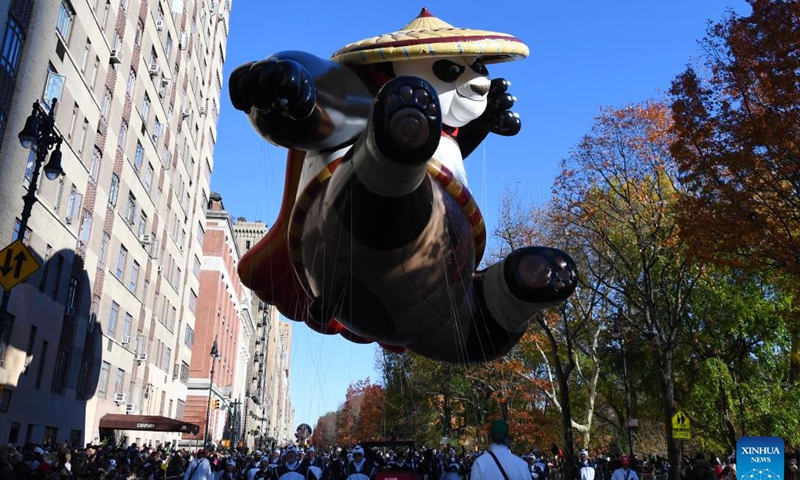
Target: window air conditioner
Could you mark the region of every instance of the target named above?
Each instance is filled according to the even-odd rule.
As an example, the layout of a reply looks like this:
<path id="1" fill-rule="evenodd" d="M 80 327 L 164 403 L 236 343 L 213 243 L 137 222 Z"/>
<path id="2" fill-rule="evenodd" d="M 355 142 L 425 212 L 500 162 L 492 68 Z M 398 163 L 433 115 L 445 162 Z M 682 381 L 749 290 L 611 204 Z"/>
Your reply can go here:
<path id="1" fill-rule="evenodd" d="M 127 399 L 127 397 L 125 393 L 115 393 L 114 397 L 114 401 L 118 404 L 125 403 Z"/>
<path id="2" fill-rule="evenodd" d="M 153 235 L 148 233 L 149 234 L 143 234 L 139 236 L 139 240 L 141 244 L 145 245 L 149 245 L 153 243 Z"/>
<path id="3" fill-rule="evenodd" d="M 159 65 L 156 63 L 151 63 L 149 66 L 149 73 L 151 76 L 155 76 L 159 74 L 160 69 Z"/>
<path id="4" fill-rule="evenodd" d="M 156 21 L 156 27 L 158 31 L 163 31 L 165 26 L 165 23 L 163 19 L 160 19 Z"/>
<path id="5" fill-rule="evenodd" d="M 113 64 L 117 64 L 122 63 L 123 59 L 123 53 L 121 50 L 117 49 L 112 49 L 110 53 L 110 56 L 109 63 Z"/>
<path id="6" fill-rule="evenodd" d="M 122 345 L 126 345 L 130 344 L 131 340 L 131 337 L 127 335 L 125 336 L 123 336 L 122 339 L 121 343 Z"/>

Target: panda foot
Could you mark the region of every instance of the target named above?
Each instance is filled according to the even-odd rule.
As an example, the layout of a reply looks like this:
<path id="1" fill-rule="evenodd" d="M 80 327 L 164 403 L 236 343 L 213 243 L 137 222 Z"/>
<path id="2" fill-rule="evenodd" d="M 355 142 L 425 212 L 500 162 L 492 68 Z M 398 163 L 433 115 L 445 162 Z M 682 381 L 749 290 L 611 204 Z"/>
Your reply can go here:
<path id="1" fill-rule="evenodd" d="M 507 284 L 511 292 L 519 299 L 528 302 L 546 304 L 562 301 L 569 297 L 574 291 L 577 285 L 578 278 L 576 265 L 570 256 L 558 249 L 543 247 L 527 247 L 515 251 L 506 259 L 503 273 Z"/>
<path id="2" fill-rule="evenodd" d="M 437 95 L 433 87 L 423 79 L 412 77 L 396 77 L 382 87 L 376 98 L 373 119 L 376 143 L 380 151 L 388 158 L 399 163 L 414 164 L 425 162 L 433 155 L 441 138 L 442 118 Z"/>

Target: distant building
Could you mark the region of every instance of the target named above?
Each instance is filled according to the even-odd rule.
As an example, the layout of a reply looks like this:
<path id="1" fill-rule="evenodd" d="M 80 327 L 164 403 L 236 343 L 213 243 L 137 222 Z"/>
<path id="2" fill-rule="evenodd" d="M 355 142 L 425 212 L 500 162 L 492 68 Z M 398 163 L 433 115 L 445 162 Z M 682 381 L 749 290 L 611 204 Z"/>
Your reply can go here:
<path id="1" fill-rule="evenodd" d="M 196 444 L 196 440 L 205 438 L 217 445 L 236 445 L 240 439 L 241 425 L 241 409 L 246 389 L 246 378 L 244 366 L 248 364 L 249 354 L 247 346 L 255 332 L 255 325 L 250 315 L 250 291 L 241 284 L 236 269 L 241 255 L 235 242 L 229 214 L 225 211 L 221 196 L 212 191 L 208 207 L 200 272 L 200 286 L 195 314 L 196 318 L 193 349 L 189 367 L 188 394 L 183 420 L 202 426 L 197 436 L 185 435 L 182 443 L 187 446 Z M 215 341 L 218 358 L 212 359 L 211 352 Z M 206 438 L 205 425 L 207 417 L 209 422 L 209 434 Z M 213 385 L 211 381 L 212 361 L 214 370 Z"/>
<path id="2" fill-rule="evenodd" d="M 46 0 L 0 0 L 0 28 L 4 28 L 0 65 L 0 247 L 21 236 L 43 268 L 12 290 L 0 337 L 0 443 L 99 442 L 102 436 L 113 442 L 156 444 L 176 441 L 191 427 L 181 423 L 187 399 L 190 361 L 195 347 L 207 353 L 209 345 L 194 346 L 206 207 L 208 203 L 231 2 L 194 0 Z M 19 232 L 22 198 L 29 187 L 36 153 L 22 148 L 17 138 L 35 101 L 49 106 L 52 98 L 58 98 L 54 129 L 64 138 L 60 148 L 65 175 L 53 182 L 41 177 L 27 232 Z"/>
<path id="3" fill-rule="evenodd" d="M 260 448 L 272 442 L 283 444 L 294 440 L 293 410 L 289 396 L 289 381 L 291 346 L 291 324 L 285 321 L 280 321 L 277 309 L 252 295 L 252 310 L 257 332 L 251 338 L 249 347 L 250 361 L 247 366 L 246 382 L 248 386 L 244 409 L 243 430 L 247 433 L 247 446 Z M 243 253 L 250 249 L 267 234 L 267 226 L 262 222 L 249 222 L 243 218 L 238 218 L 233 228 L 236 241 Z"/>

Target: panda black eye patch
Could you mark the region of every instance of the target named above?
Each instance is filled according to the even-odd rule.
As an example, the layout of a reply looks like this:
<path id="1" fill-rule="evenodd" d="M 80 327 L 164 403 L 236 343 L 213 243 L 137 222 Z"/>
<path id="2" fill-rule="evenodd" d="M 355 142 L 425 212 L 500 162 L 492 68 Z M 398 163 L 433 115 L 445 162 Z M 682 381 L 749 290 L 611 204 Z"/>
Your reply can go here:
<path id="1" fill-rule="evenodd" d="M 480 75 L 487 76 L 489 72 L 484 63 L 480 58 L 473 63 L 470 67 L 473 71 Z"/>
<path id="2" fill-rule="evenodd" d="M 440 80 L 444 82 L 451 83 L 455 81 L 465 70 L 465 67 L 457 64 L 448 60 L 439 60 L 434 63 L 432 69 L 435 76 Z"/>

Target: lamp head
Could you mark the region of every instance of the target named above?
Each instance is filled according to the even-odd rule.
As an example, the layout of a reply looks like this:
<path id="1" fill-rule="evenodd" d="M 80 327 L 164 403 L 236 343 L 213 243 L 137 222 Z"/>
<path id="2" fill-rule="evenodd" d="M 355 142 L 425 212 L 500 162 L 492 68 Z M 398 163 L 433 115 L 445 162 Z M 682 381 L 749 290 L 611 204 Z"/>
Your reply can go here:
<path id="1" fill-rule="evenodd" d="M 56 179 L 63 175 L 63 169 L 61 164 L 62 154 L 60 150 L 60 141 L 58 145 L 50 156 L 50 160 L 44 167 L 45 176 L 51 181 Z"/>
<path id="2" fill-rule="evenodd" d="M 37 143 L 39 136 L 39 120 L 35 108 L 34 111 L 27 119 L 23 130 L 18 135 L 21 144 L 23 148 L 28 149 L 32 148 Z"/>

